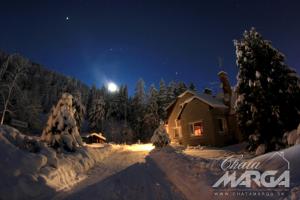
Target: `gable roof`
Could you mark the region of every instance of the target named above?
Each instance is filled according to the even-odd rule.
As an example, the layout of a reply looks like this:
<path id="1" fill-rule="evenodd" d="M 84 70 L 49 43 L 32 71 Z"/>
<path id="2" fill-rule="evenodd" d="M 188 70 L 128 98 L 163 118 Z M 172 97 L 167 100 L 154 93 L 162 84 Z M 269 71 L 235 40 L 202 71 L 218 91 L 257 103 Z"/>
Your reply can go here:
<path id="1" fill-rule="evenodd" d="M 204 94 L 198 94 L 194 96 L 193 96 L 182 103 L 181 105 L 187 104 L 192 101 L 192 100 L 197 99 L 207 104 L 212 107 L 224 108 L 228 108 L 228 106 L 226 106 L 223 102 L 221 98 L 217 98 L 210 95 Z"/>
<path id="2" fill-rule="evenodd" d="M 222 99 L 216 98 L 206 94 L 204 94 L 200 96 L 199 97 L 199 93 L 197 96 L 193 96 L 185 101 L 181 104 L 180 105 L 180 110 L 177 115 L 176 119 L 180 119 L 183 112 L 187 104 L 191 102 L 195 99 L 199 100 L 215 108 L 220 108 L 227 109 L 228 107 L 222 101 Z"/>
<path id="3" fill-rule="evenodd" d="M 166 110 L 170 110 L 168 109 L 173 108 L 178 99 L 182 98 L 185 94 L 189 93 L 193 95 L 193 96 L 189 98 L 182 103 L 180 105 L 180 109 L 177 115 L 176 119 L 179 119 L 181 115 L 187 104 L 191 102 L 195 99 L 199 100 L 210 106 L 214 108 L 221 108 L 226 109 L 229 107 L 224 104 L 223 99 L 219 97 L 215 97 L 211 95 L 206 94 L 202 94 L 189 90 L 187 90 L 181 94 L 164 109 Z"/>
<path id="4" fill-rule="evenodd" d="M 195 96 L 193 96 L 182 103 L 182 105 L 190 102 L 195 99 L 195 98 L 200 100 L 209 105 L 213 107 L 227 108 L 229 107 L 225 105 L 222 99 L 222 98 L 211 96 L 213 95 L 210 95 L 202 93 L 198 93 L 190 90 L 186 90 L 186 91 L 178 96 L 178 98 L 180 98 L 184 96 L 185 94 L 190 93 L 194 95 Z"/>

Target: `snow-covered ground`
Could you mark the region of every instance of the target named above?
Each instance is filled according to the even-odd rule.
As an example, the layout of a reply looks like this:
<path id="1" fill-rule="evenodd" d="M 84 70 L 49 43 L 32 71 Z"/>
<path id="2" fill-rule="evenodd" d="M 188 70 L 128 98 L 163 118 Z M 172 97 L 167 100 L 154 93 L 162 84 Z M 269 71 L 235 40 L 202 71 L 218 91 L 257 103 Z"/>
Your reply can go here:
<path id="1" fill-rule="evenodd" d="M 212 186 L 224 173 L 220 168 L 220 163 L 229 156 L 240 157 L 245 144 L 241 144 L 227 147 L 221 149 L 204 147 L 191 147 L 185 148 L 178 146 L 172 146 L 158 150 L 150 144 L 123 145 L 107 144 L 87 145 L 72 153 L 58 153 L 45 145 L 36 138 L 27 138 L 15 129 L 5 126 L 0 126 L 0 199 L 150 199 L 198 199 L 294 199 L 300 199 L 300 173 L 298 169 L 300 165 L 300 144 L 284 150 L 284 156 L 290 163 L 290 171 L 291 179 L 290 186 L 291 190 L 285 196 L 277 197 L 273 196 L 269 197 L 265 196 L 256 197 L 242 196 L 218 196 Z M 258 161 L 262 163 L 262 170 L 275 169 L 279 171 L 284 169 L 284 164 L 279 160 L 273 159 L 274 152 L 257 157 L 246 154 L 243 159 L 249 161 Z M 34 152 L 37 145 L 41 150 Z"/>

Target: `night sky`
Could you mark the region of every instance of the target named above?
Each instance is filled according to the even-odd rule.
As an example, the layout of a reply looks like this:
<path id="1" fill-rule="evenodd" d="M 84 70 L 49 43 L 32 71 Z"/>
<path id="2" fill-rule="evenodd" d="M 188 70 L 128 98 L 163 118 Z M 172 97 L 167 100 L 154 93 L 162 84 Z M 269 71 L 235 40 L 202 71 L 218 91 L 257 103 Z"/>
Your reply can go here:
<path id="1" fill-rule="evenodd" d="M 0 0 L 0 49 L 9 53 L 17 52 L 48 68 L 79 79 L 90 85 L 94 83 L 99 86 L 108 81 L 114 81 L 119 84 L 127 84 L 132 92 L 138 79 L 143 77 L 148 87 L 152 82 L 157 84 L 162 77 L 165 81 L 180 80 L 187 83 L 194 82 L 199 90 L 205 87 L 218 87 L 217 71 L 224 70 L 228 72 L 232 83 L 235 83 L 237 68 L 235 62 L 235 50 L 233 44 L 233 39 L 241 37 L 244 30 L 253 26 L 267 39 L 272 41 L 274 46 L 280 50 L 286 55 L 288 64 L 300 72 L 300 60 L 299 56 L 300 48 L 300 1 L 272 0 L 262 0 L 240 1 L 236 0 L 182 1 L 130 1 L 122 0 L 116 1 L 110 0 L 106 1 L 78 0 L 70 1 L 15 0 L 5 1 Z M 223 67 L 218 66 L 218 58 L 222 58 Z"/>

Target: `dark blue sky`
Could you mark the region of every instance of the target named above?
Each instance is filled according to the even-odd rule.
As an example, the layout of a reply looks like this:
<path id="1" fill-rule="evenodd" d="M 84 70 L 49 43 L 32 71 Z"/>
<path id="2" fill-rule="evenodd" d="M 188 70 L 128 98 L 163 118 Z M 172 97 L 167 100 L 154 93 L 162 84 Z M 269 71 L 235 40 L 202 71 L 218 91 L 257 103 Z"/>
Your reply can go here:
<path id="1" fill-rule="evenodd" d="M 168 1 L 140 1 L 112 0 L 104 1 L 80 0 L 66 1 L 16 0 L 4 1 L 0 0 L 0 49 L 9 52 L 18 52 L 36 62 L 61 73 L 73 76 L 90 85 L 94 83 L 100 86 L 107 80 L 111 80 L 121 84 L 128 84 L 130 91 L 133 91 L 136 81 L 140 78 L 144 78 L 148 87 L 151 83 L 158 83 L 162 77 L 167 81 L 174 80 L 181 80 L 187 82 L 194 82 L 199 89 L 208 86 L 212 83 L 218 81 L 217 74 L 220 69 L 218 65 L 218 57 L 223 57 L 223 69 L 229 73 L 232 83 L 235 83 L 237 68 L 235 64 L 235 51 L 232 40 L 236 38 L 240 38 L 244 30 L 254 26 L 267 39 L 273 41 L 273 45 L 286 55 L 288 63 L 299 72 L 300 68 L 299 54 L 300 50 L 300 1 L 270 0 L 248 0 Z"/>

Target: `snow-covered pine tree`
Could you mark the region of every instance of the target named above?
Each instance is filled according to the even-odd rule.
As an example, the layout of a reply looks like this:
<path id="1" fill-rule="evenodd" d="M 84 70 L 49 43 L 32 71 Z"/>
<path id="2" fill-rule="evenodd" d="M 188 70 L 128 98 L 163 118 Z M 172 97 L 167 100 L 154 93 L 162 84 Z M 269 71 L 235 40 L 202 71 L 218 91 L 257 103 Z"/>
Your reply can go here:
<path id="1" fill-rule="evenodd" d="M 88 113 L 89 128 L 93 131 L 100 132 L 98 131 L 103 131 L 103 121 L 105 118 L 105 105 L 106 105 L 103 97 L 102 96 L 96 97 L 96 95 L 94 100 L 93 100 L 89 110 Z"/>
<path id="2" fill-rule="evenodd" d="M 128 90 L 126 85 L 121 85 L 119 90 L 118 97 L 118 120 L 123 121 L 127 121 L 128 99 Z"/>
<path id="3" fill-rule="evenodd" d="M 89 111 L 91 107 L 93 102 L 96 98 L 97 89 L 95 85 L 93 84 L 90 90 L 89 91 L 88 97 L 87 108 L 86 107 L 87 111 Z"/>
<path id="4" fill-rule="evenodd" d="M 46 126 L 43 131 L 42 136 L 42 140 L 48 143 L 52 147 L 57 149 L 62 148 L 68 151 L 74 151 L 77 146 L 82 146 L 82 141 L 79 132 L 77 123 L 75 118 L 75 114 L 77 111 L 74 106 L 75 106 L 73 96 L 67 93 L 64 93 L 61 98 L 58 102 L 56 106 L 51 109 L 51 112 L 47 122 Z"/>
<path id="5" fill-rule="evenodd" d="M 237 92 L 238 98 L 236 102 L 236 108 L 239 126 L 244 134 L 250 138 L 258 138 L 254 143 L 252 140 L 252 145 L 249 150 L 254 150 L 256 146 L 262 143 L 267 145 L 267 150 L 272 150 L 275 145 L 270 143 L 281 138 L 285 131 L 296 128 L 300 120 L 300 100 L 299 79 L 294 71 L 289 68 L 284 62 L 284 55 L 274 48 L 269 41 L 264 40 L 260 34 L 253 28 L 249 31 L 245 31 L 242 39 L 234 42 L 236 47 L 237 63 L 239 69 L 237 87 Z"/>
<path id="6" fill-rule="evenodd" d="M 82 103 L 81 98 L 81 94 L 80 92 L 76 92 L 76 94 L 74 98 L 73 99 L 73 107 L 75 108 L 76 112 L 74 114 L 74 118 L 75 118 L 78 129 L 79 133 L 81 129 L 81 125 L 84 120 L 85 115 L 86 111 L 86 109 L 84 105 Z"/>
<path id="7" fill-rule="evenodd" d="M 143 121 L 145 113 L 145 103 L 146 99 L 145 90 L 145 83 L 143 79 L 139 79 L 137 83 L 134 96 L 131 103 L 131 126 L 133 129 L 135 133 L 135 140 L 139 140 L 142 139 L 143 131 Z"/>
<path id="8" fill-rule="evenodd" d="M 154 85 L 151 85 L 148 94 L 148 99 L 147 104 L 146 111 L 143 122 L 143 127 L 144 132 L 143 137 L 142 139 L 145 141 L 149 141 L 152 135 L 154 130 L 156 129 L 159 124 L 160 120 L 160 118 L 158 114 L 158 102 L 157 104 L 158 98 L 158 92 Z"/>
<path id="9" fill-rule="evenodd" d="M 181 94 L 187 90 L 188 88 L 184 82 L 180 81 L 181 82 L 178 82 L 176 90 L 176 96 L 180 95 Z"/>
<path id="10" fill-rule="evenodd" d="M 194 83 L 190 83 L 189 88 L 189 90 L 196 91 L 197 91 L 196 86 L 195 87 Z"/>
<path id="11" fill-rule="evenodd" d="M 171 103 L 176 97 L 175 94 L 176 87 L 176 83 L 174 81 L 170 81 L 167 88 L 167 104 Z"/>
<path id="12" fill-rule="evenodd" d="M 160 118 L 164 120 L 166 118 L 166 114 L 165 107 L 166 107 L 168 103 L 168 99 L 167 88 L 164 80 L 162 79 L 161 78 L 159 86 L 158 101 L 158 107 L 159 105 L 158 111 Z"/>
<path id="13" fill-rule="evenodd" d="M 120 91 L 113 93 L 108 93 L 105 95 L 106 109 L 106 117 L 104 117 L 108 120 L 119 120 L 120 116 L 119 103 L 119 93 Z"/>
<path id="14" fill-rule="evenodd" d="M 170 142 L 170 140 L 165 128 L 164 123 L 161 121 L 159 126 L 154 132 L 153 136 L 151 137 L 151 141 L 156 148 L 161 148 L 167 146 Z"/>

